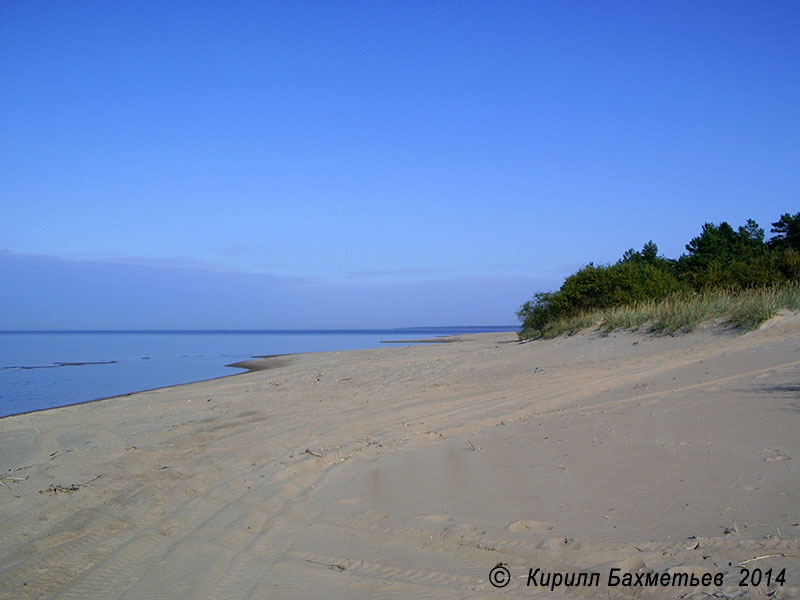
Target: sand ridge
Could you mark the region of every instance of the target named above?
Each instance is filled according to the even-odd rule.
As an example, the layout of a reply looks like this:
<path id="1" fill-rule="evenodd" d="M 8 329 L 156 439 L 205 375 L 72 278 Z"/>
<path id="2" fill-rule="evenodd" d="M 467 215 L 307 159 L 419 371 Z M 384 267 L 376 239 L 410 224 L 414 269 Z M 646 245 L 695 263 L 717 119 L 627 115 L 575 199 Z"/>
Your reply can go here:
<path id="1" fill-rule="evenodd" d="M 0 420 L 0 598 L 379 598 L 608 597 L 615 598 L 800 597 L 800 389 L 800 318 L 790 315 L 744 335 L 717 327 L 675 337 L 585 332 L 571 337 L 519 344 L 512 333 L 466 335 L 454 343 L 300 355 L 272 362 L 271 368 L 226 378 Z M 708 587 L 606 587 L 611 568 L 638 573 L 724 573 L 724 585 Z M 548 589 L 525 587 L 529 567 L 551 572 L 599 572 L 603 586 Z M 787 571 L 785 585 L 739 586 L 740 564 Z M 489 570 L 502 562 L 513 578 L 502 590 L 489 584 Z"/>

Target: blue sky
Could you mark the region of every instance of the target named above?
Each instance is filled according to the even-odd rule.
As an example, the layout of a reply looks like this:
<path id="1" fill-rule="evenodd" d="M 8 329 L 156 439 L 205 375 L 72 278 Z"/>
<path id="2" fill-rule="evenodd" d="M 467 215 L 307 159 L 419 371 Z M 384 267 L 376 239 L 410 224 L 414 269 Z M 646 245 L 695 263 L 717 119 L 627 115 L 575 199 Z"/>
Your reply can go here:
<path id="1" fill-rule="evenodd" d="M 757 220 L 766 229 L 781 213 L 800 211 L 800 6 L 795 2 L 273 2 L 54 2 L 0 3 L 0 286 L 0 328 L 357 327 L 515 323 L 514 310 L 534 292 L 558 288 L 564 277 L 590 261 L 610 262 L 652 238 L 666 256 L 677 257 L 705 222 Z"/>

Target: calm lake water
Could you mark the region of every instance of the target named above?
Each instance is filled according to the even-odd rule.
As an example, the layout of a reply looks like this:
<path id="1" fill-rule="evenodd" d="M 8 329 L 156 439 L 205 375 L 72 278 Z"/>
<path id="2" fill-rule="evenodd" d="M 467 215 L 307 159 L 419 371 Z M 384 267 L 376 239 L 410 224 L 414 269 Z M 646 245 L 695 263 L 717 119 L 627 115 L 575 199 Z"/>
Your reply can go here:
<path id="1" fill-rule="evenodd" d="M 67 405 L 144 390 L 235 374 L 244 370 L 225 366 L 255 356 L 304 352 L 336 351 L 380 347 L 382 341 L 425 338 L 443 335 L 515 330 L 514 326 L 484 327 L 479 326 L 373 330 L 217 331 L 0 332 L 0 417 L 25 412 Z"/>

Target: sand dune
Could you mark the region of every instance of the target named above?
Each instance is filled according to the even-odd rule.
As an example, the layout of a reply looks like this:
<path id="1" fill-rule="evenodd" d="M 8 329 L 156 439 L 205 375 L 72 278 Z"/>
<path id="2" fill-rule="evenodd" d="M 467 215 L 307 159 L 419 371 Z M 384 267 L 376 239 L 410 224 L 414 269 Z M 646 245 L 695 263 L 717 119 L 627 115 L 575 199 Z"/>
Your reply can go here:
<path id="1" fill-rule="evenodd" d="M 513 333 L 463 336 L 455 343 L 262 359 L 262 371 L 0 420 L 0 598 L 210 598 L 662 598 L 799 598 L 800 586 L 800 318 L 788 314 L 747 335 L 715 328 L 675 337 L 590 333 L 519 345 Z M 682 584 L 679 574 L 720 579 L 708 586 L 654 585 L 608 587 L 610 573 L 662 577 Z M 599 573 L 599 586 L 552 586 L 555 574 Z M 501 590 L 490 585 L 489 572 L 501 562 L 512 578 Z M 759 570 L 760 584 L 741 586 L 742 567 Z M 540 569 L 529 587 L 530 569 Z M 785 583 L 773 581 L 784 569 Z"/>

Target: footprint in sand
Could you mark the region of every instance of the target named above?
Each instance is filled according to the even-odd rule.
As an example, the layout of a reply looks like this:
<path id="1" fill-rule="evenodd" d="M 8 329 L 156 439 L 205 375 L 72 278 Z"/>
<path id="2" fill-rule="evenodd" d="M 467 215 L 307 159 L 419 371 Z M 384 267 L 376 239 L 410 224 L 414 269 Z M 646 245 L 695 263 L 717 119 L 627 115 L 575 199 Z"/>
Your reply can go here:
<path id="1" fill-rule="evenodd" d="M 544 522 L 533 520 L 520 520 L 510 524 L 505 528 L 513 532 L 536 531 L 547 531 L 553 529 L 552 525 Z"/>
<path id="2" fill-rule="evenodd" d="M 544 540 L 537 544 L 536 548 L 543 550 L 561 550 L 565 548 L 569 548 L 573 550 L 581 549 L 581 543 L 571 538 L 552 538 L 554 539 Z"/>

